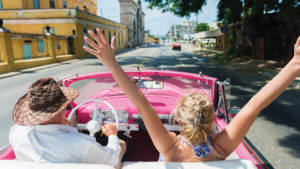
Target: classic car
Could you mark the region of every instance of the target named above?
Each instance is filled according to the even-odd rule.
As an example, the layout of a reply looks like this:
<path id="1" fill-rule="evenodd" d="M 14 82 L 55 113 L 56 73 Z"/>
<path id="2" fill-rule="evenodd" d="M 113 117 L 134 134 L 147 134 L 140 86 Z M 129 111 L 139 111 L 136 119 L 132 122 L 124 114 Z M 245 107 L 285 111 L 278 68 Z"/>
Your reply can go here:
<path id="1" fill-rule="evenodd" d="M 227 168 L 259 168 L 264 169 L 273 167 L 268 162 L 255 148 L 249 141 L 245 138 L 236 149 L 226 160 L 209 162 L 158 162 L 159 154 L 151 141 L 139 112 L 119 87 L 109 72 L 94 73 L 81 75 L 76 75 L 59 79 L 56 81 L 62 86 L 77 88 L 80 92 L 79 97 L 70 104 L 66 115 L 72 122 L 73 126 L 78 128 L 80 132 L 88 134 L 95 137 L 97 141 L 103 145 L 107 144 L 107 137 L 101 134 L 100 123 L 114 122 L 117 125 L 119 138 L 125 140 L 127 144 L 127 150 L 122 161 L 121 168 Z M 126 70 L 127 74 L 146 97 L 157 113 L 164 125 L 169 131 L 180 132 L 181 128 L 174 120 L 174 114 L 171 112 L 180 97 L 188 93 L 195 92 L 200 92 L 208 96 L 212 101 L 215 111 L 216 132 L 222 130 L 230 121 L 234 116 L 238 109 L 229 109 L 228 95 L 224 95 L 230 90 L 224 91 L 231 86 L 229 80 L 222 82 L 216 78 L 203 75 L 183 72 L 163 70 Z M 113 168 L 109 166 L 98 164 L 63 164 L 41 163 L 29 162 L 14 160 L 15 156 L 11 146 L 7 145 L 0 150 L 0 167 L 9 168 L 97 168 Z"/>
<path id="2" fill-rule="evenodd" d="M 181 43 L 177 42 L 176 42 L 172 44 L 172 50 L 181 50 Z"/>

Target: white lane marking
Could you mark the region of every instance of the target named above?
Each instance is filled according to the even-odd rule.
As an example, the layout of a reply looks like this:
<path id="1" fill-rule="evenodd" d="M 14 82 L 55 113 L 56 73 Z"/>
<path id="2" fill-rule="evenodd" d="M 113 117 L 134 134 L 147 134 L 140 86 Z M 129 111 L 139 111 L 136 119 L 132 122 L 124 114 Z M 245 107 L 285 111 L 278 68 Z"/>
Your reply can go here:
<path id="1" fill-rule="evenodd" d="M 202 58 L 193 57 L 193 59 L 198 61 L 201 62 L 205 60 Z"/>
<path id="2" fill-rule="evenodd" d="M 166 66 L 165 65 L 161 65 L 158 67 L 162 70 L 165 70 Z"/>

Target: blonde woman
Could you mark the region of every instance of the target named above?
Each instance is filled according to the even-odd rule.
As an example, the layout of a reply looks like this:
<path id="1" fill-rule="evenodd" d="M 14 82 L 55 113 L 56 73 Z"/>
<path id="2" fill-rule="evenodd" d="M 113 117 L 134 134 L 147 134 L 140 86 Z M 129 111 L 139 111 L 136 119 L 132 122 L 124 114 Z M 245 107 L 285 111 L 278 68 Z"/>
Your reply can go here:
<path id="1" fill-rule="evenodd" d="M 98 28 L 98 36 L 91 31 L 88 32 L 92 40 L 85 36 L 85 41 L 89 43 L 93 49 L 83 46 L 86 51 L 96 56 L 108 69 L 112 74 L 114 78 L 124 92 L 135 105 L 139 111 L 149 134 L 156 148 L 160 153 L 165 161 L 183 161 L 185 162 L 200 161 L 223 160 L 237 148 L 256 118 L 263 109 L 276 99 L 295 78 L 300 72 L 300 36 L 295 45 L 294 58 L 281 70 L 282 71 L 264 87 L 246 104 L 225 129 L 218 133 L 212 135 L 212 127 L 214 123 L 214 111 L 211 102 L 204 95 L 198 94 L 190 94 L 182 98 L 174 110 L 178 121 L 182 128 L 181 136 L 177 137 L 175 133 L 170 132 L 165 128 L 154 110 L 145 97 L 136 86 L 132 82 L 117 62 L 115 58 L 115 37 L 112 38 L 112 45 L 110 46 L 101 31 Z"/>

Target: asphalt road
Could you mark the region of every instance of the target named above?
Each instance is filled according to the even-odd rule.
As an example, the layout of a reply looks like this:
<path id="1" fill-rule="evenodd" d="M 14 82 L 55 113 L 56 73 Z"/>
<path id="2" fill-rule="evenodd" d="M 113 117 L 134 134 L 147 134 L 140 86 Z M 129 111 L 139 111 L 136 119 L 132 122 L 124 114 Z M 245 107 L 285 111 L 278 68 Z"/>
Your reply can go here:
<path id="1" fill-rule="evenodd" d="M 237 71 L 227 66 L 215 64 L 204 57 L 192 54 L 190 49 L 186 45 L 181 52 L 177 51 L 172 51 L 169 44 L 163 44 L 161 45 L 153 45 L 143 46 L 134 50 L 131 50 L 117 55 L 117 59 L 124 69 L 134 69 L 141 64 L 141 69 L 163 69 L 173 70 L 196 73 L 201 72 L 206 75 L 216 77 L 220 80 L 224 80 L 228 77 L 231 77 L 231 106 L 236 106 L 241 107 L 266 83 L 266 79 L 260 76 L 247 72 Z M 278 99 L 262 112 L 253 125 L 247 135 L 248 138 L 275 168 L 300 168 L 300 107 L 299 96 L 295 95 L 295 91 L 285 91 Z M 21 96 L 25 94 L 29 85 L 41 77 L 48 77 L 50 76 L 55 78 L 75 74 L 75 72 L 81 74 L 106 70 L 98 60 L 92 56 L 86 59 L 76 60 L 29 69 L 22 71 L 17 75 L 0 79 L 0 105 L 1 109 L 0 118 L 0 139 L 0 147 L 8 143 L 8 135 L 10 127 L 14 124 L 11 117 L 11 113 L 14 105 Z"/>

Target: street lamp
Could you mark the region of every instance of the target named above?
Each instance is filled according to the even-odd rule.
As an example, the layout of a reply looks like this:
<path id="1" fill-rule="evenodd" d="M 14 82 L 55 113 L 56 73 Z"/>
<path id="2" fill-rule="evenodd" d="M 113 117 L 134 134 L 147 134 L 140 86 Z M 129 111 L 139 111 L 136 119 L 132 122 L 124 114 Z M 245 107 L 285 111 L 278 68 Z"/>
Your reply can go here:
<path id="1" fill-rule="evenodd" d="M 50 26 L 48 25 L 46 25 L 45 30 L 46 28 L 46 33 L 50 33 Z"/>

